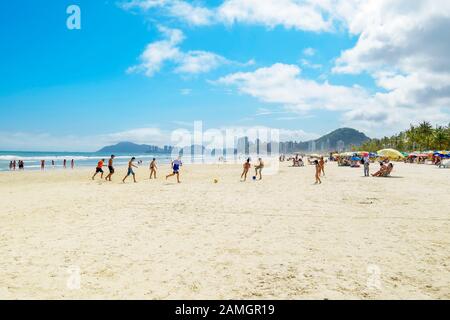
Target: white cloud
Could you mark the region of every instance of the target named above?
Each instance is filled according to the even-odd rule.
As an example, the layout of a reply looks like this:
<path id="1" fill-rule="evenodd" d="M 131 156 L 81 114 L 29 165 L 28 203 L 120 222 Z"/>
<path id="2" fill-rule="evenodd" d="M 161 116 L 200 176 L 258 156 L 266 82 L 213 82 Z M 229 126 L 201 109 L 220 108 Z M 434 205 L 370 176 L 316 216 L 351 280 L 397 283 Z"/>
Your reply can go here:
<path id="1" fill-rule="evenodd" d="M 323 66 L 320 64 L 311 63 L 309 60 L 305 59 L 300 59 L 300 63 L 303 67 L 313 69 L 321 69 Z"/>
<path id="2" fill-rule="evenodd" d="M 285 105 L 290 111 L 294 110 L 301 111 L 315 109 L 342 110 L 349 110 L 357 107 L 367 100 L 368 95 L 363 89 L 356 87 L 334 86 L 326 82 L 320 83 L 310 80 L 301 77 L 301 69 L 295 65 L 289 65 L 278 63 L 269 67 L 257 69 L 253 72 L 241 72 L 228 75 L 219 79 L 217 83 L 225 85 L 232 85 L 237 87 L 240 92 L 250 95 L 264 102 L 280 104 Z"/>
<path id="3" fill-rule="evenodd" d="M 180 44 L 184 39 L 182 31 L 175 29 L 170 29 L 160 26 L 158 28 L 160 32 L 164 34 L 166 38 L 165 40 L 157 41 L 148 45 L 145 50 L 140 56 L 141 64 L 131 67 L 127 70 L 129 73 L 136 72 L 143 72 L 150 77 L 160 70 L 166 61 L 178 61 L 183 58 L 183 54 L 176 45 Z"/>
<path id="4" fill-rule="evenodd" d="M 280 25 L 286 28 L 310 31 L 325 31 L 333 29 L 332 20 L 326 19 L 328 13 L 324 11 L 323 5 L 312 0 L 225 0 L 222 4 L 217 7 L 211 8 L 199 5 L 193 5 L 186 1 L 178 0 L 132 0 L 122 4 L 123 8 L 128 10 L 136 8 L 146 11 L 153 9 L 161 9 L 165 15 L 178 18 L 186 22 L 191 25 L 201 26 L 216 23 L 223 23 L 228 25 L 238 23 L 262 25 L 271 28 Z"/>
<path id="5" fill-rule="evenodd" d="M 185 54 L 179 59 L 179 64 L 176 68 L 175 71 L 179 73 L 188 73 L 192 74 L 205 73 L 217 68 L 221 65 L 230 63 L 227 59 L 221 56 L 214 53 L 203 51 L 190 51 Z"/>
<path id="6" fill-rule="evenodd" d="M 128 68 L 127 73 L 141 72 L 150 77 L 161 70 L 165 63 L 169 62 L 175 65 L 174 70 L 176 73 L 189 74 L 197 74 L 209 72 L 223 65 L 227 65 L 246 66 L 255 64 L 253 59 L 246 63 L 241 63 L 229 60 L 222 56 L 212 52 L 197 50 L 192 50 L 184 52 L 178 47 L 185 39 L 183 32 L 177 29 L 171 29 L 160 26 L 158 28 L 165 38 L 165 39 L 148 44 L 146 48 L 140 57 L 140 64 Z"/>
<path id="7" fill-rule="evenodd" d="M 310 57 L 315 55 L 316 54 L 316 50 L 313 48 L 309 48 L 311 47 L 304 49 L 303 51 L 303 55 Z"/>
<path id="8" fill-rule="evenodd" d="M 314 31 L 322 31 L 331 29 L 331 22 L 325 19 L 319 7 L 315 5 L 313 1 L 277 0 L 225 0 L 221 6 L 217 8 L 217 19 L 229 24 L 236 23 L 258 24 L 267 26 L 272 28 L 278 25 L 281 25 L 287 28 L 293 28 L 301 30 Z"/>
<path id="9" fill-rule="evenodd" d="M 211 24 L 214 16 L 214 12 L 208 8 L 194 5 L 186 1 L 180 0 L 133 0 L 131 1 L 126 1 L 121 3 L 121 7 L 126 10 L 139 9 L 143 11 L 156 10 L 162 10 L 164 14 L 182 20 L 191 25 L 195 25 L 199 26 Z"/>
<path id="10" fill-rule="evenodd" d="M 189 24 L 198 26 L 210 24 L 213 17 L 213 12 L 206 8 L 198 6 L 194 6 L 188 2 L 182 1 L 172 1 L 171 5 L 169 6 L 168 11 L 171 16 L 177 17 L 185 21 Z"/>
<path id="11" fill-rule="evenodd" d="M 379 87 L 388 92 L 378 92 L 374 97 L 376 108 L 371 112 L 376 114 L 375 119 L 370 115 L 355 111 L 345 117 L 351 120 L 358 120 L 367 125 L 386 124 L 395 121 L 403 124 L 425 120 L 441 123 L 449 121 L 450 99 L 450 63 L 448 57 L 450 50 L 450 1 L 402 0 L 378 0 L 376 1 L 360 1 L 356 9 L 345 17 L 350 32 L 360 36 L 355 46 L 343 52 L 337 60 L 333 70 L 335 73 L 356 74 L 367 72 L 373 77 Z M 381 122 L 381 115 L 385 115 Z"/>
<path id="12" fill-rule="evenodd" d="M 283 105 L 286 110 L 303 114 L 305 111 L 323 109 L 342 112 L 341 122 L 345 125 L 350 125 L 373 134 L 375 136 L 381 132 L 395 132 L 408 126 L 410 122 L 416 122 L 422 120 L 427 120 L 436 123 L 444 123 L 449 121 L 450 115 L 437 107 L 427 106 L 422 109 L 407 108 L 409 96 L 403 96 L 404 105 L 399 105 L 400 97 L 393 97 L 394 93 L 400 95 L 401 91 L 371 94 L 363 88 L 355 86 L 351 87 L 331 85 L 327 82 L 321 83 L 311 80 L 301 78 L 301 69 L 297 66 L 278 63 L 266 68 L 261 68 L 251 72 L 241 72 L 228 75 L 219 79 L 216 83 L 228 86 L 235 86 L 240 93 L 252 96 L 263 102 Z M 388 87 L 388 79 L 383 79 L 386 83 Z"/>

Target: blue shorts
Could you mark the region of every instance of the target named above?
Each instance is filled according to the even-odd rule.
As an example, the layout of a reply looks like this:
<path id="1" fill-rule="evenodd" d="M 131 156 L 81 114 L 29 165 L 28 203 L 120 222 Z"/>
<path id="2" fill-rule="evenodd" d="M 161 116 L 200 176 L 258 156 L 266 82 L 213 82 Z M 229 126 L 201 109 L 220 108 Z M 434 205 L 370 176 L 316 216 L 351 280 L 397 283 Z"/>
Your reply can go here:
<path id="1" fill-rule="evenodd" d="M 127 176 L 131 175 L 135 175 L 135 174 L 132 168 L 128 168 L 128 171 Z"/>

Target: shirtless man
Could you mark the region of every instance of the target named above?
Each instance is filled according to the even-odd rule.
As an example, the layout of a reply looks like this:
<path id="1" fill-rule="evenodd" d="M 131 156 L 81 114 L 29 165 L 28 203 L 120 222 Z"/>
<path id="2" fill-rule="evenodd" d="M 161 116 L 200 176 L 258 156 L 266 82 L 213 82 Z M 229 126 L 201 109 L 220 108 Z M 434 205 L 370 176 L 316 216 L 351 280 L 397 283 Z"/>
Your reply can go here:
<path id="1" fill-rule="evenodd" d="M 106 159 L 101 159 L 98 163 L 97 165 L 95 174 L 92 176 L 92 180 L 94 180 L 96 175 L 99 173 L 101 173 L 101 179 L 103 178 L 104 170 L 103 172 L 103 167 L 105 160 Z"/>
<path id="2" fill-rule="evenodd" d="M 110 160 L 109 158 L 108 165 L 109 173 L 105 178 L 106 181 L 112 181 L 111 177 L 115 172 L 113 164 L 113 161 L 115 157 L 115 155 L 111 155 Z"/>
<path id="3" fill-rule="evenodd" d="M 255 167 L 255 175 L 257 178 L 258 174 L 259 171 L 259 180 L 263 179 L 262 178 L 262 173 L 261 175 L 262 170 L 264 167 L 264 163 L 262 159 L 263 158 L 259 158 L 258 160 L 258 164 Z"/>
<path id="4" fill-rule="evenodd" d="M 151 180 L 153 175 L 156 180 L 156 168 L 157 170 L 156 160 L 157 159 L 153 158 L 150 164 L 150 178 Z"/>
<path id="5" fill-rule="evenodd" d="M 318 160 L 314 160 L 315 168 L 315 177 L 316 181 L 315 184 L 321 184 L 320 174 L 322 169 L 320 164 Z"/>
<path id="6" fill-rule="evenodd" d="M 248 172 L 251 166 L 250 162 L 250 158 L 248 158 L 244 164 L 243 167 L 243 171 L 241 175 L 241 182 L 243 177 L 245 179 L 242 181 L 246 181 L 247 175 Z"/>
<path id="7" fill-rule="evenodd" d="M 323 156 L 322 156 L 319 161 L 319 163 L 321 171 L 320 171 L 323 175 L 324 177 L 325 175 L 324 167 L 325 163 Z"/>
<path id="8" fill-rule="evenodd" d="M 123 183 L 125 183 L 125 181 L 131 174 L 133 177 L 134 183 L 136 183 L 137 182 L 135 176 L 135 172 L 134 174 L 133 168 L 138 168 L 137 166 L 133 164 L 135 157 L 132 157 L 130 161 L 128 163 L 128 169 L 127 174 L 123 179 Z"/>

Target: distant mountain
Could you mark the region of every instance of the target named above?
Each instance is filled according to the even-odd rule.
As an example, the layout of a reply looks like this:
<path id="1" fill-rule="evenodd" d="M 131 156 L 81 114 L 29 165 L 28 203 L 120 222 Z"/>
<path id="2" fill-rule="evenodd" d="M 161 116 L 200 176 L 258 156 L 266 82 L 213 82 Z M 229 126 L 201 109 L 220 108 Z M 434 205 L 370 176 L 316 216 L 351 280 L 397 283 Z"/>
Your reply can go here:
<path id="1" fill-rule="evenodd" d="M 340 128 L 315 140 L 316 148 L 323 144 L 328 145 L 333 149 L 333 147 L 338 145 L 339 142 L 343 143 L 346 147 L 352 145 L 358 146 L 370 139 L 363 133 L 354 129 L 350 128 Z"/>
<path id="2" fill-rule="evenodd" d="M 322 151 L 345 150 L 350 150 L 351 146 L 358 146 L 370 139 L 363 133 L 354 129 L 350 128 L 340 128 L 329 133 L 317 139 L 304 142 L 282 142 L 280 145 L 280 152 L 287 153 L 299 151 Z"/>
<path id="3" fill-rule="evenodd" d="M 104 147 L 96 152 L 101 153 L 128 153 L 132 154 L 143 153 L 163 153 L 171 151 L 171 147 L 166 146 L 163 148 L 159 148 L 158 146 L 142 144 L 137 144 L 130 142 L 120 142 L 114 145 Z"/>

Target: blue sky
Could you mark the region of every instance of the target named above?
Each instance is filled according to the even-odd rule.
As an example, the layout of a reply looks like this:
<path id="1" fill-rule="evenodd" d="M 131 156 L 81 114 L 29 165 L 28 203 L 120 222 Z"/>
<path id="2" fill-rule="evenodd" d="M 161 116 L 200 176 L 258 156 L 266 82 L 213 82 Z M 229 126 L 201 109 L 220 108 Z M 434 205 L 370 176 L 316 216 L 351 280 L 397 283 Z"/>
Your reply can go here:
<path id="1" fill-rule="evenodd" d="M 182 127 L 188 128 L 193 121 L 202 120 L 206 128 L 217 128 L 263 126 L 283 129 L 283 138 L 298 140 L 310 139 L 342 126 L 352 126 L 372 136 L 378 136 L 399 131 L 412 122 L 427 120 L 437 123 L 445 123 L 449 120 L 447 87 L 441 85 L 447 78 L 448 64 L 443 63 L 445 72 L 423 62 L 428 57 L 435 58 L 441 51 L 431 50 L 405 54 L 405 48 L 415 43 L 386 44 L 393 54 L 386 58 L 373 48 L 372 42 L 391 36 L 406 35 L 414 30 L 398 30 L 394 28 L 380 31 L 375 27 L 384 21 L 361 21 L 358 14 L 371 9 L 375 18 L 387 9 L 380 5 L 350 8 L 339 1 L 319 6 L 310 1 L 290 0 L 235 0 L 213 1 L 152 0 L 104 1 L 74 0 L 45 1 L 1 1 L 0 99 L 0 149 L 83 150 L 94 150 L 103 144 L 126 140 L 160 144 L 169 143 L 170 131 Z M 81 30 L 68 30 L 66 7 L 77 4 L 81 11 Z M 443 15 L 442 29 L 448 20 L 448 8 L 432 9 L 419 7 L 419 12 L 427 12 L 422 27 L 433 29 L 437 26 L 426 24 L 439 14 Z M 393 20 L 415 15 L 401 0 L 396 8 L 391 8 Z M 427 76 L 426 87 L 417 81 Z M 368 34 L 368 39 L 361 41 L 362 33 Z M 405 65 L 405 60 L 421 62 Z M 430 39 L 430 46 L 439 46 Z"/>

